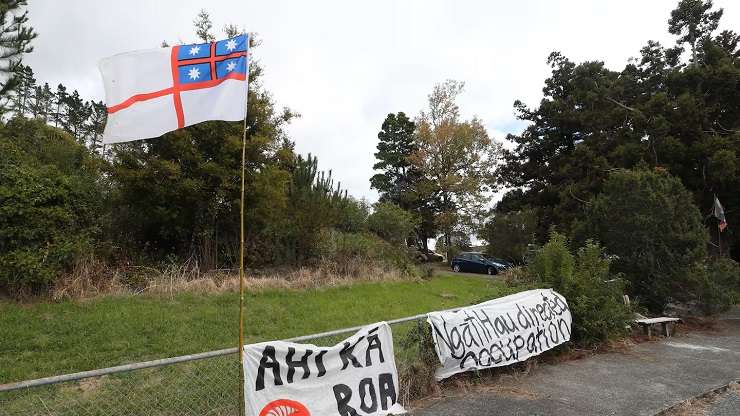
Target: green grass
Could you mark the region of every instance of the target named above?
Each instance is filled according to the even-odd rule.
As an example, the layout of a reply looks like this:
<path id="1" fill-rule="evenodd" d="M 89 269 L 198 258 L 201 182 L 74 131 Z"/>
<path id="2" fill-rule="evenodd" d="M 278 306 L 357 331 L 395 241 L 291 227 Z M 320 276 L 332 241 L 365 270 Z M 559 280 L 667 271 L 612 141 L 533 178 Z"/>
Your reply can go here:
<path id="1" fill-rule="evenodd" d="M 235 346 L 237 338 L 238 293 L 222 293 L 205 295 L 180 294 L 173 297 L 147 296 L 109 297 L 91 300 L 23 305 L 5 301 L 0 303 L 0 383 L 4 383 L 123 364 L 132 362 L 207 351 Z M 270 290 L 247 295 L 246 324 L 247 342 L 279 339 L 397 318 L 469 304 L 508 293 L 504 283 L 484 278 L 451 276 L 439 276 L 430 280 L 370 283 L 360 283 L 348 286 L 306 290 Z"/>

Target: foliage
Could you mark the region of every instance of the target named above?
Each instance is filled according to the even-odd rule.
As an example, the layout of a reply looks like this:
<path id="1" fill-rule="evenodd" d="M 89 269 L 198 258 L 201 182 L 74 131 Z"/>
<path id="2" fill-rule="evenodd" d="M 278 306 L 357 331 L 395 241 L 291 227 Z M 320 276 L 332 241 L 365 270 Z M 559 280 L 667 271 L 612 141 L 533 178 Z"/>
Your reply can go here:
<path id="1" fill-rule="evenodd" d="M 322 229 L 318 234 L 317 253 L 322 265 L 331 265 L 340 275 L 355 276 L 367 265 L 379 265 L 386 268 L 393 268 L 408 274 L 416 274 L 411 257 L 407 252 L 400 250 L 395 246 L 371 233 L 346 233 L 331 229 Z"/>
<path id="2" fill-rule="evenodd" d="M 413 215 L 407 211 L 392 203 L 386 202 L 379 202 L 374 205 L 374 212 L 367 218 L 368 229 L 387 241 L 397 245 L 404 245 L 407 239 L 412 234 L 415 223 Z"/>
<path id="3" fill-rule="evenodd" d="M 375 155 L 377 161 L 372 168 L 378 172 L 370 178 L 371 187 L 380 191 L 379 200 L 383 202 L 389 202 L 413 213 L 418 219 L 415 224 L 416 245 L 426 250 L 428 239 L 433 237 L 436 231 L 430 201 L 421 195 L 418 188 L 422 173 L 412 165 L 410 158 L 418 148 L 415 137 L 416 124 L 402 112 L 395 114 L 388 114 L 378 135 L 379 141 Z"/>
<path id="4" fill-rule="evenodd" d="M 529 273 L 535 280 L 552 286 L 552 288 L 566 298 L 573 318 L 572 331 L 572 340 L 577 343 L 587 345 L 602 342 L 624 333 L 624 329 L 631 319 L 630 310 L 620 299 L 625 286 L 609 272 L 611 260 L 604 255 L 604 250 L 599 244 L 589 240 L 580 248 L 575 256 L 569 251 L 567 238 L 563 235 L 553 231 L 548 242 L 539 250 L 529 267 Z"/>
<path id="5" fill-rule="evenodd" d="M 6 110 L 12 113 L 16 117 L 26 117 L 43 121 L 47 123 L 53 122 L 54 126 L 62 128 L 70 134 L 81 144 L 87 145 L 91 151 L 100 152 L 102 136 L 107 116 L 107 109 L 102 101 L 98 102 L 84 100 L 75 89 L 71 94 L 67 92 L 67 88 L 61 84 L 58 85 L 56 92 L 52 91 L 48 84 L 38 85 L 31 67 L 18 64 L 16 70 L 16 74 L 14 91 L 8 97 L 10 104 Z"/>
<path id="6" fill-rule="evenodd" d="M 416 149 L 414 138 L 415 124 L 402 111 L 397 114 L 388 114 L 382 125 L 381 130 L 378 134 L 378 144 L 375 156 L 378 161 L 374 164 L 373 169 L 381 172 L 372 176 L 370 180 L 372 188 L 377 189 L 380 193 L 380 199 L 394 203 L 405 209 L 409 209 L 413 202 L 413 187 L 418 175 L 410 163 L 409 158 Z"/>
<path id="7" fill-rule="evenodd" d="M 434 223 L 444 234 L 446 247 L 451 247 L 451 236 L 454 231 L 468 230 L 475 226 L 483 214 L 485 195 L 491 188 L 493 181 L 493 171 L 499 147 L 491 141 L 481 121 L 476 118 L 465 121 L 461 120 L 456 100 L 463 90 L 464 83 L 449 80 L 446 82 L 435 86 L 428 98 L 428 110 L 421 113 L 416 123 L 416 138 L 417 148 L 410 157 L 413 166 L 422 176 L 416 190 L 422 200 L 429 201 L 430 210 L 434 213 Z"/>
<path id="8" fill-rule="evenodd" d="M 647 307 L 656 312 L 662 312 L 663 307 L 672 300 L 690 300 L 696 294 L 694 270 L 706 256 L 707 234 L 701 220 L 701 214 L 691 200 L 691 196 L 678 179 L 664 172 L 658 171 L 636 170 L 632 171 L 620 170 L 611 173 L 603 186 L 603 192 L 592 199 L 586 217 L 577 223 L 575 232 L 581 240 L 592 238 L 602 241 L 611 254 L 617 255 L 614 265 L 616 271 L 623 273 L 630 282 L 632 294 L 639 297 Z"/>
<path id="9" fill-rule="evenodd" d="M 697 299 L 699 307 L 704 314 L 709 315 L 722 312 L 739 303 L 740 303 L 740 265 L 731 259 L 723 258 L 711 260 L 696 272 L 699 280 L 699 287 Z"/>
<path id="10" fill-rule="evenodd" d="M 692 51 L 692 60 L 696 64 L 696 44 L 699 39 L 710 35 L 716 29 L 723 14 L 723 10 L 711 11 L 713 7 L 713 0 L 681 0 L 676 8 L 671 13 L 671 17 L 668 22 L 669 32 L 674 35 L 681 36 L 677 41 L 679 45 L 683 43 L 689 43 Z"/>
<path id="11" fill-rule="evenodd" d="M 0 289 L 14 293 L 36 291 L 47 288 L 60 273 L 71 265 L 79 254 L 89 249 L 100 227 L 100 214 L 105 199 L 98 182 L 99 162 L 83 147 L 66 134 L 39 122 L 15 119 L 0 129 L 0 152 L 3 156 L 0 166 Z"/>
<path id="12" fill-rule="evenodd" d="M 193 23 L 195 27 L 196 31 L 196 36 L 203 42 L 211 42 L 215 40 L 215 36 L 211 32 L 213 26 L 210 17 L 209 13 L 205 10 L 201 9 Z"/>
<path id="13" fill-rule="evenodd" d="M 519 118 L 529 124 L 521 134 L 508 137 L 516 144 L 516 149 L 504 151 L 505 162 L 498 170 L 502 185 L 517 189 L 509 191 L 497 208 L 500 213 L 536 207 L 539 216 L 536 234 L 539 243 L 546 238 L 549 227 L 555 225 L 564 232 L 570 233 L 575 220 L 585 215 L 588 201 L 601 191 L 612 169 L 633 169 L 639 166 L 662 169 L 677 177 L 692 194 L 686 196 L 704 212 L 710 212 L 714 193 L 726 207 L 740 207 L 740 167 L 737 162 L 740 151 L 740 53 L 737 34 L 728 30 L 718 35 L 712 32 L 720 15 L 711 10 L 711 2 L 682 1 L 671 19 L 671 30 L 702 37 L 696 44 L 696 57 L 689 66 L 683 61 L 680 47 L 667 48 L 652 40 L 621 70 L 607 69 L 602 61 L 572 62 L 560 53 L 554 53 L 547 59 L 553 71 L 543 87 L 544 97 L 536 108 L 531 108 L 518 101 L 514 104 Z M 731 256 L 736 259 L 740 256 L 739 234 L 730 228 L 722 236 L 722 243 L 730 247 Z M 740 211 L 728 209 L 728 224 L 740 223 Z M 707 227 L 716 230 L 716 224 L 708 220 Z"/>
<path id="14" fill-rule="evenodd" d="M 4 0 L 0 5 L 0 48 L 1 52 L 0 57 L 0 99 L 5 98 L 18 84 L 17 75 L 20 67 L 23 54 L 32 52 L 31 42 L 37 35 L 28 24 L 28 12 L 24 9 L 27 5 L 27 0 Z M 7 111 L 6 104 L 2 103 L 0 107 L 0 116 Z"/>
<path id="15" fill-rule="evenodd" d="M 487 254 L 496 257 L 506 259 L 517 264 L 524 264 L 528 250 L 528 245 L 534 241 L 534 235 L 537 224 L 537 218 L 536 211 L 531 209 L 496 214 L 491 220 L 489 220 L 480 232 L 480 237 L 488 242 Z"/>

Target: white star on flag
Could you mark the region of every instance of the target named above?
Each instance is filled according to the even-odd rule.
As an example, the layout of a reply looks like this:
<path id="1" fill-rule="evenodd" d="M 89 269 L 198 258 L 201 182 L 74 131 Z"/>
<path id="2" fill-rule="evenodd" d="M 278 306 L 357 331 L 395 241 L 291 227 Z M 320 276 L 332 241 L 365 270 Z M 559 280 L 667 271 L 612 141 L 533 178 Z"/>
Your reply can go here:
<path id="1" fill-rule="evenodd" d="M 189 50 L 189 54 L 194 56 L 198 54 L 200 47 L 201 46 L 194 46 Z"/>
<path id="2" fill-rule="evenodd" d="M 199 69 L 194 67 L 195 68 L 191 68 L 188 74 L 191 80 L 194 80 L 199 78 L 200 74 Z"/>
<path id="3" fill-rule="evenodd" d="M 231 39 L 227 41 L 226 45 L 226 49 L 229 51 L 233 51 L 236 47 L 237 45 L 235 40 L 233 39 Z"/>
<path id="4" fill-rule="evenodd" d="M 236 63 L 232 61 L 228 63 L 226 68 L 227 72 L 231 72 L 235 69 L 236 65 Z"/>

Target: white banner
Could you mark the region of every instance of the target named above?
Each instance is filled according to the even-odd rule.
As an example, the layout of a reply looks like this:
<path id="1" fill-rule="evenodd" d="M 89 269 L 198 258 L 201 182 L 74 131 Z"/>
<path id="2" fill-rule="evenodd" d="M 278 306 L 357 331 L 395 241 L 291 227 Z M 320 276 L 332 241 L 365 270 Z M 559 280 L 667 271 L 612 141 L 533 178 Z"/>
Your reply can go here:
<path id="1" fill-rule="evenodd" d="M 332 347 L 321 347 L 309 344 L 301 344 L 279 341 L 248 345 L 244 349 L 245 406 L 247 416 L 353 416 L 403 414 L 405 410 L 397 403 L 399 388 L 397 372 L 395 363 L 391 327 L 383 322 L 365 327 L 352 336 Z"/>
<path id="2" fill-rule="evenodd" d="M 536 289 L 515 294 L 468 307 L 455 312 L 433 312 L 426 315 L 431 328 L 436 351 L 442 365 L 435 373 L 438 381 L 460 372 L 509 365 L 539 354 L 570 340 L 572 317 L 565 298 L 551 289 Z"/>

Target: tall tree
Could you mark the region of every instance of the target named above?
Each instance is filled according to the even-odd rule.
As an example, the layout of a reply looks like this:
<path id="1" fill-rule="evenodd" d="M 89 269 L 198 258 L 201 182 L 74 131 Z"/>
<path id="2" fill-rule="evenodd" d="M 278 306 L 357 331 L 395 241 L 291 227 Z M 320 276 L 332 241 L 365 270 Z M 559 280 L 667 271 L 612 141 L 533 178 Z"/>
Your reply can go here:
<path id="1" fill-rule="evenodd" d="M 52 117 L 54 121 L 54 126 L 59 127 L 60 125 L 64 126 L 66 122 L 65 113 L 65 109 L 66 103 L 68 99 L 68 95 L 66 87 L 60 83 L 57 87 L 57 90 L 54 97 L 54 102 L 55 108 Z"/>
<path id="2" fill-rule="evenodd" d="M 463 228 L 469 231 L 482 219 L 485 207 L 485 194 L 492 189 L 493 171 L 498 155 L 498 146 L 491 141 L 480 119 L 462 120 L 455 100 L 463 90 L 464 84 L 456 81 L 449 80 L 444 83 L 436 85 L 428 98 L 428 110 L 421 113 L 416 123 L 416 149 L 410 158 L 413 167 L 418 170 L 422 177 L 416 189 L 421 199 L 429 202 L 434 214 L 435 223 L 444 234 L 445 247 L 450 248 L 453 231 Z"/>
<path id="3" fill-rule="evenodd" d="M 76 140 L 82 144 L 85 144 L 85 125 L 91 113 L 91 108 L 89 102 L 85 102 L 76 90 L 70 95 L 68 95 L 64 105 L 65 110 L 64 119 L 65 123 L 61 127 L 74 136 Z"/>
<path id="4" fill-rule="evenodd" d="M 390 202 L 413 213 L 417 218 L 415 225 L 416 245 L 428 250 L 428 239 L 434 237 L 435 230 L 432 212 L 429 208 L 429 203 L 422 198 L 416 188 L 422 175 L 411 163 L 410 158 L 417 149 L 414 136 L 416 127 L 414 122 L 407 117 L 405 113 L 401 112 L 395 114 L 388 114 L 382 125 L 381 130 L 378 134 L 379 141 L 375 155 L 377 161 L 372 168 L 378 172 L 370 178 L 371 188 L 379 190 L 381 202 Z"/>
<path id="5" fill-rule="evenodd" d="M 27 0 L 5 0 L 0 3 L 0 99 L 5 98 L 17 85 L 16 73 L 21 63 L 22 55 L 32 51 L 31 41 L 37 36 L 32 27 L 28 26 L 28 13 L 24 8 L 27 4 Z M 0 114 L 6 110 L 4 99 L 0 104 Z"/>
<path id="6" fill-rule="evenodd" d="M 88 138 L 89 142 L 89 148 L 94 152 L 100 152 L 101 148 L 102 137 L 107 119 L 107 108 L 101 100 L 100 102 L 90 102 L 90 111 L 89 116 L 85 125 L 85 134 Z"/>
<path id="7" fill-rule="evenodd" d="M 414 138 L 415 124 L 402 111 L 397 114 L 388 114 L 382 125 L 381 131 L 377 134 L 379 141 L 375 155 L 377 161 L 372 168 L 380 172 L 372 176 L 370 180 L 372 188 L 379 191 L 381 200 L 392 202 L 405 209 L 410 209 L 413 201 L 412 190 L 414 183 L 418 178 L 417 172 L 413 169 L 409 158 L 416 149 Z"/>
<path id="8" fill-rule="evenodd" d="M 605 180 L 613 169 L 643 167 L 664 169 L 678 178 L 691 193 L 695 204 L 705 213 L 710 212 L 714 193 L 729 207 L 740 207 L 740 195 L 733 190 L 740 188 L 740 132 L 740 61 L 736 34 L 728 30 L 716 36 L 703 30 L 701 41 L 696 43 L 696 59 L 701 65 L 689 65 L 681 60 L 681 48 L 666 48 L 652 40 L 640 51 L 640 55 L 620 71 L 610 70 L 600 61 L 574 63 L 558 52 L 548 58 L 553 74 L 545 81 L 544 96 L 537 107 L 531 109 L 520 102 L 514 103 L 519 118 L 530 124 L 521 134 L 510 136 L 516 147 L 504 152 L 506 163 L 499 168 L 499 176 L 503 185 L 517 189 L 507 193 L 497 208 L 498 213 L 537 207 L 539 242 L 544 239 L 550 226 L 557 225 L 562 232 L 571 232 L 572 223 L 585 214 L 590 199 L 601 191 Z M 728 229 L 722 235 L 723 244 L 730 244 L 733 259 L 740 257 L 739 233 Z M 739 211 L 729 209 L 728 222 L 740 222 L 735 217 Z M 705 225 L 716 228 L 708 219 Z"/>
<path id="9" fill-rule="evenodd" d="M 669 32 L 680 37 L 676 40 L 678 44 L 687 43 L 690 45 L 692 54 L 692 63 L 697 64 L 697 45 L 700 39 L 710 35 L 716 29 L 723 14 L 723 8 L 712 12 L 713 4 L 712 0 L 681 0 L 676 8 L 671 13 L 671 17 L 668 22 Z"/>

